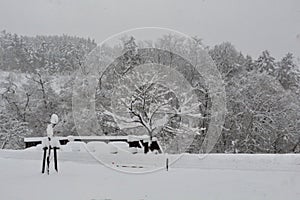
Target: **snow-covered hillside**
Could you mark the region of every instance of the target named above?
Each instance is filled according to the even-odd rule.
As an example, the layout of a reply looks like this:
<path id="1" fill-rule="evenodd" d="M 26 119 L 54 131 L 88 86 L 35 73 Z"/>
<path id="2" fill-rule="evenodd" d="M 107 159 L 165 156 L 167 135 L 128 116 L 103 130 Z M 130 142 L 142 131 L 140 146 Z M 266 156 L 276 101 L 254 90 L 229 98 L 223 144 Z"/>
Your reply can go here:
<path id="1" fill-rule="evenodd" d="M 40 174 L 41 162 L 41 152 L 35 151 L 2 151 L 0 153 L 0 173 L 1 185 L 0 189 L 1 199 L 10 200 L 52 200 L 56 199 L 85 200 L 164 200 L 181 200 L 185 199 L 194 200 L 204 199 L 237 200 L 279 200 L 283 199 L 292 200 L 300 200 L 300 155 L 293 154 L 283 155 L 221 155 L 213 154 L 205 157 L 185 154 L 176 162 L 171 165 L 169 171 L 163 169 L 155 172 L 138 174 L 120 172 L 104 166 L 95 161 L 88 153 L 80 152 L 59 152 L 59 174 L 52 170 L 49 176 Z M 132 172 L 138 172 L 146 169 L 131 168 Z M 154 159 L 149 155 L 148 160 Z M 152 166 L 147 166 L 150 170 Z M 167 155 L 159 155 L 162 157 Z"/>

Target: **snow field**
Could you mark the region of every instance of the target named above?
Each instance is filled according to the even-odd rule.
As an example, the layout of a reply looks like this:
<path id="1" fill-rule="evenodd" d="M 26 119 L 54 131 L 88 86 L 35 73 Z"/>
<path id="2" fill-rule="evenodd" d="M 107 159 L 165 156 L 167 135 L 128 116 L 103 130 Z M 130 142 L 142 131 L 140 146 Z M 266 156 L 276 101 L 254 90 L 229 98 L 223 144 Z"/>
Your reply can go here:
<path id="1" fill-rule="evenodd" d="M 201 199 L 208 200 L 212 199 L 221 200 L 280 200 L 284 199 L 293 200 L 299 200 L 300 196 L 300 170 L 296 171 L 281 171 L 273 170 L 267 171 L 253 170 L 217 169 L 177 168 L 171 167 L 169 171 L 161 170 L 153 173 L 137 174 L 122 173 L 93 163 L 83 163 L 64 161 L 60 161 L 60 170 L 58 174 L 52 169 L 50 175 L 40 174 L 40 160 L 32 160 L 3 158 L 3 153 L 0 157 L 0 176 L 1 182 L 0 189 L 1 199 L 10 200 L 51 200 L 56 199 L 79 200 L 102 200 L 106 199 L 117 200 L 184 200 L 182 199 L 197 200 Z M 215 155 L 209 159 L 217 159 Z M 262 165 L 258 161 L 257 165 Z"/>

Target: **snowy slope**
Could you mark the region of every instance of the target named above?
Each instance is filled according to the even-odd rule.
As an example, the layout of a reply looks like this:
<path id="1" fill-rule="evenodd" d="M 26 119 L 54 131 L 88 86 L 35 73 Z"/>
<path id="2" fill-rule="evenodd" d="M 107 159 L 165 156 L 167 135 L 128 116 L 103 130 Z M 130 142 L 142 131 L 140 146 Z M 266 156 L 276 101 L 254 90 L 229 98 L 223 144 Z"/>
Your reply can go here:
<path id="1" fill-rule="evenodd" d="M 271 200 L 300 200 L 300 170 L 299 155 L 210 155 L 203 159 L 199 159 L 198 155 L 185 155 L 172 165 L 169 171 L 161 170 L 151 173 L 136 174 L 124 173 L 107 168 L 95 161 L 87 153 L 64 152 L 59 155 L 59 167 L 60 171 L 57 175 L 53 170 L 50 176 L 40 174 L 41 161 L 37 158 L 40 152 L 20 151 L 0 151 L 0 177 L 1 181 L 0 190 L 1 199 L 8 200 L 52 200 L 56 199 L 79 200 L 102 200 L 106 199 L 119 200 L 182 200 L 187 199 L 192 200 L 209 199 L 232 200 L 258 200 L 262 199 Z M 141 169 L 130 169 L 136 171 Z"/>
<path id="2" fill-rule="evenodd" d="M 166 155 L 160 154 L 156 155 L 150 154 L 145 155 L 143 154 L 117 153 L 119 154 L 94 154 L 86 151 L 76 152 L 64 152 L 58 151 L 58 159 L 61 161 L 68 161 L 86 164 L 106 164 L 110 167 L 116 167 L 116 165 L 128 165 L 128 164 L 140 166 L 150 169 L 162 167 L 163 169 L 165 166 L 166 158 L 168 158 L 172 168 L 180 168 L 211 169 L 227 169 L 250 170 L 257 170 L 266 171 L 270 170 L 285 171 L 291 171 L 300 170 L 300 154 L 213 154 L 201 155 L 192 154 L 170 155 Z M 42 151 L 14 150 L 0 150 L 0 158 L 22 159 L 29 160 L 42 160 Z M 126 170 L 128 169 L 122 169 L 122 171 Z"/>

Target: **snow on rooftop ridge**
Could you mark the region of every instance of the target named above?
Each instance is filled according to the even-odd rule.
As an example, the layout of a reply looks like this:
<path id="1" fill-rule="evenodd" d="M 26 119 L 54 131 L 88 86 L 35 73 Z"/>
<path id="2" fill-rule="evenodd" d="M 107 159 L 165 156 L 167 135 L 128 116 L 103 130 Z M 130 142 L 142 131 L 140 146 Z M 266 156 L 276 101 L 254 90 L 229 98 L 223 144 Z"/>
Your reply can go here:
<path id="1" fill-rule="evenodd" d="M 57 139 L 62 140 L 69 140 L 69 138 L 72 138 L 72 140 L 109 140 L 124 140 L 131 141 L 146 140 L 150 139 L 150 137 L 146 135 L 138 136 L 134 135 L 122 136 L 108 136 L 104 135 L 106 136 L 75 136 L 59 137 L 61 136 L 56 137 Z M 26 137 L 28 138 L 24 138 L 24 142 L 34 142 L 41 141 L 46 137 Z"/>
<path id="2" fill-rule="evenodd" d="M 31 142 L 42 141 L 46 138 L 48 138 L 46 136 L 44 137 L 30 137 L 24 138 L 24 142 Z M 58 138 L 60 140 L 67 138 L 65 137 L 55 137 Z"/>

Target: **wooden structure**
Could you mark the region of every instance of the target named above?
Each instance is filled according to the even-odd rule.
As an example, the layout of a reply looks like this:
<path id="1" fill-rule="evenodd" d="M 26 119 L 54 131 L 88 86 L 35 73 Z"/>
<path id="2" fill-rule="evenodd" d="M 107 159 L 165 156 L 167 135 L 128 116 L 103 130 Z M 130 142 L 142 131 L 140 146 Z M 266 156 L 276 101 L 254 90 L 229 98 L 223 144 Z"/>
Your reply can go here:
<path id="1" fill-rule="evenodd" d="M 86 143 L 88 142 L 95 141 L 99 141 L 106 142 L 106 143 L 119 141 L 128 142 L 128 136 L 70 136 L 66 137 L 56 137 L 59 141 L 60 145 L 64 145 L 68 143 L 70 140 L 73 141 L 81 141 Z M 25 148 L 27 148 L 35 146 L 39 144 L 42 144 L 42 142 L 45 137 L 29 137 L 24 139 Z"/>

